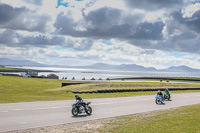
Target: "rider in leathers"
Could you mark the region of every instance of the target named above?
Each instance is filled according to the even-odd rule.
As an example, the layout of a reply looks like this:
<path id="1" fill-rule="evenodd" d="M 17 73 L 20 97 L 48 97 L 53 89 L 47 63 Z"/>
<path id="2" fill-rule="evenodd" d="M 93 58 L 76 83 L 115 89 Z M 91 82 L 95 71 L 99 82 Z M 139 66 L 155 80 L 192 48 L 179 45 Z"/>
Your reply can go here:
<path id="1" fill-rule="evenodd" d="M 157 95 L 159 95 L 162 99 L 163 101 L 163 95 L 161 91 L 159 89 Z"/>
<path id="2" fill-rule="evenodd" d="M 166 88 L 164 93 L 168 94 L 169 96 L 169 92 L 168 88 Z"/>
<path id="3" fill-rule="evenodd" d="M 79 110 L 81 106 L 84 107 L 85 107 L 84 103 L 82 99 L 79 95 L 80 94 L 76 94 L 75 97 L 78 102 L 77 103 L 79 107 Z"/>

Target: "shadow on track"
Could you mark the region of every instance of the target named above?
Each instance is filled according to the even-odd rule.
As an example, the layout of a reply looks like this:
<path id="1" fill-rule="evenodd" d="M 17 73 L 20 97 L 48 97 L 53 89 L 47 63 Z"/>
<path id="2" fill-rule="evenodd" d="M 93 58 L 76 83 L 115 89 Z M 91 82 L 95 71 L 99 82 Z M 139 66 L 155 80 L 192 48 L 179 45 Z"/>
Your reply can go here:
<path id="1" fill-rule="evenodd" d="M 165 105 L 165 103 L 160 104 L 162 103 L 156 105 Z"/>
<path id="2" fill-rule="evenodd" d="M 72 116 L 72 118 L 81 118 L 90 116 L 92 115 L 88 115 L 86 114 L 84 115 Z"/>

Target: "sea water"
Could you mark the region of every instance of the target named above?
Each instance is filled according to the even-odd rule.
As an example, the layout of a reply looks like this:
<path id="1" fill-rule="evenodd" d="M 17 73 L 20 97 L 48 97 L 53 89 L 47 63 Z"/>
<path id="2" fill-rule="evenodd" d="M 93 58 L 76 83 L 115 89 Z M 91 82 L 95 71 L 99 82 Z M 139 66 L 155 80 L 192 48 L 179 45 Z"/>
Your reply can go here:
<path id="1" fill-rule="evenodd" d="M 198 78 L 200 77 L 200 73 L 192 72 L 168 72 L 150 71 L 132 71 L 114 70 L 108 70 L 92 69 L 88 69 L 72 68 L 68 68 L 50 67 L 18 67 L 16 68 L 21 68 L 39 70 L 51 70 L 55 72 L 40 72 L 39 71 L 38 76 L 44 75 L 46 76 L 49 74 L 54 74 L 60 77 L 59 78 L 59 79 L 63 79 L 63 78 L 71 81 L 74 76 L 75 80 L 82 80 L 84 77 L 86 80 L 90 80 L 93 78 L 97 80 L 100 78 L 104 80 L 108 78 L 112 79 L 113 78 L 122 78 L 141 77 L 194 77 Z"/>

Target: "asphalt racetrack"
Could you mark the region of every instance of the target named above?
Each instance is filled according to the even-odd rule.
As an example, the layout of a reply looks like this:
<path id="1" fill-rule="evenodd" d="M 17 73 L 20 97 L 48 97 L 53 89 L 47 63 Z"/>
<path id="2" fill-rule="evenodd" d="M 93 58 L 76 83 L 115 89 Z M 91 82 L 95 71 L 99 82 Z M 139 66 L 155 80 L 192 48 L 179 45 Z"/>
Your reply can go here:
<path id="1" fill-rule="evenodd" d="M 85 99 L 86 102 L 91 100 L 91 106 L 93 110 L 92 115 L 81 114 L 77 117 L 72 116 L 71 111 L 73 100 L 57 101 L 52 101 L 30 102 L 16 103 L 0 104 L 0 132 L 12 131 L 17 130 L 33 128 L 40 127 L 55 125 L 70 123 L 75 122 L 85 121 L 97 119 L 112 117 L 125 115 L 145 112 L 159 110 L 174 108 L 184 106 L 196 104 L 200 104 L 200 92 L 196 92 L 192 93 L 184 93 L 172 94 L 172 101 L 165 101 L 165 104 L 161 105 L 155 104 L 155 95 L 132 96 L 130 97 L 107 98 L 89 99 Z"/>

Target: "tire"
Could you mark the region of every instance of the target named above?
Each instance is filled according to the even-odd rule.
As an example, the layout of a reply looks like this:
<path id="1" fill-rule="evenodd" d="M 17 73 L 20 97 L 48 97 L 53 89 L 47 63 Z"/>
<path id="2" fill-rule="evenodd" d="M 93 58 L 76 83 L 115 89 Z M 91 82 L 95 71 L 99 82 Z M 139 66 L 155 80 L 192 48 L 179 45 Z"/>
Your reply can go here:
<path id="1" fill-rule="evenodd" d="M 168 100 L 170 100 L 171 96 L 169 94 Z"/>
<path id="2" fill-rule="evenodd" d="M 156 98 L 155 103 L 158 104 L 158 99 L 157 100 Z"/>
<path id="3" fill-rule="evenodd" d="M 164 95 L 164 99 L 167 99 L 166 95 Z"/>
<path id="4" fill-rule="evenodd" d="M 86 112 L 89 116 L 92 112 L 92 109 L 89 105 L 87 109 L 86 108 Z"/>
<path id="5" fill-rule="evenodd" d="M 74 116 L 77 116 L 79 112 L 77 108 L 72 108 L 72 111 L 71 111 Z"/>

